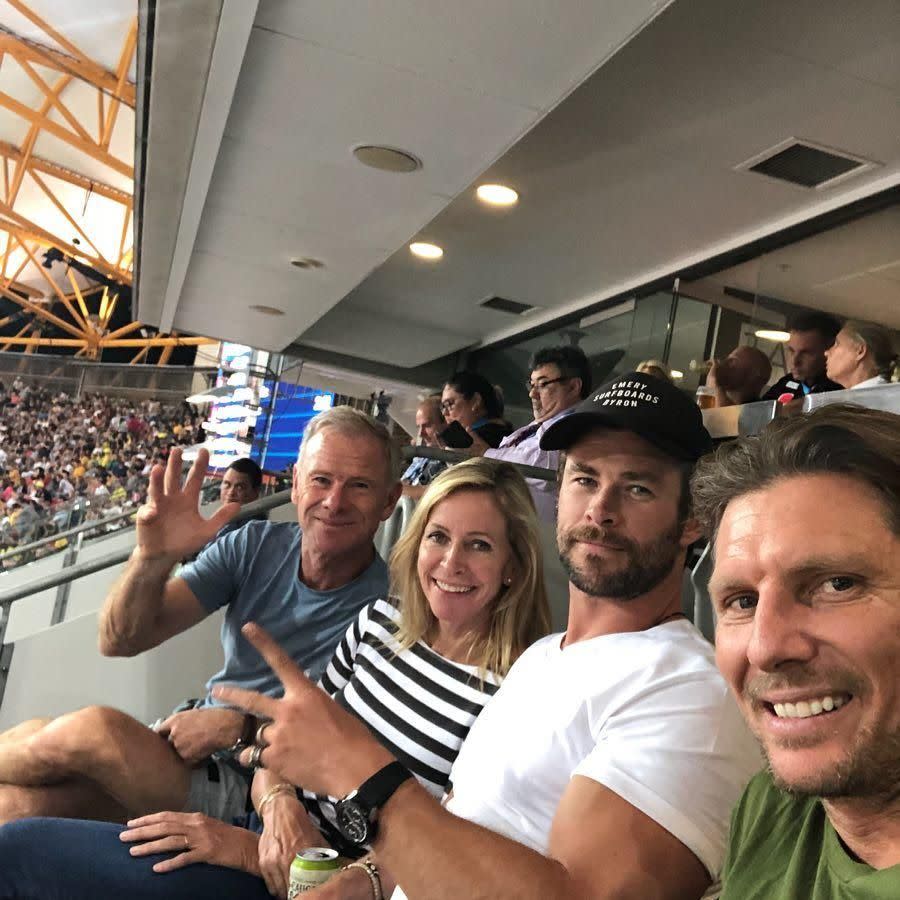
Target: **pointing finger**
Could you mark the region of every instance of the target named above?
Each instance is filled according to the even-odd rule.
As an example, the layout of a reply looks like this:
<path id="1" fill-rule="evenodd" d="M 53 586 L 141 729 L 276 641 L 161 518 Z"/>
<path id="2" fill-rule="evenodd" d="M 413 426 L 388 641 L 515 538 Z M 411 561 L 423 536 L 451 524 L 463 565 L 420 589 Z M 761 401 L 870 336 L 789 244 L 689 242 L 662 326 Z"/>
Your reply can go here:
<path id="1" fill-rule="evenodd" d="M 212 694 L 215 698 L 231 706 L 264 718 L 274 719 L 277 713 L 279 700 L 251 691 L 226 685 L 214 687 Z"/>
<path id="2" fill-rule="evenodd" d="M 297 666 L 284 649 L 260 626 L 252 622 L 244 625 L 242 629 L 242 634 L 257 650 L 269 665 L 273 672 L 278 676 L 285 688 L 294 692 L 314 689 L 313 684 Z"/>

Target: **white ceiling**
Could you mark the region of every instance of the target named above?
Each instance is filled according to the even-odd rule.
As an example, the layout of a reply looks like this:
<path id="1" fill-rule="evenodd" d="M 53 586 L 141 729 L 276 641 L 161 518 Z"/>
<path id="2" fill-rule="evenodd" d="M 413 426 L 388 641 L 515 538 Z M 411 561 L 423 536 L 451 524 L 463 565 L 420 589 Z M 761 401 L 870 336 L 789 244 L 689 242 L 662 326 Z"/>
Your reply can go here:
<path id="1" fill-rule="evenodd" d="M 176 327 L 279 350 L 293 341 L 369 360 L 410 367 L 473 344 L 498 340 L 900 183 L 900 6 L 893 0 L 798 0 L 788 5 L 776 0 L 680 0 L 643 28 L 664 3 L 522 3 L 509 0 L 481 3 L 388 2 L 309 4 L 263 0 L 258 8 L 196 236 L 184 235 L 191 249 L 186 278 L 170 314 Z M 735 169 L 740 163 L 793 135 L 849 152 L 879 164 L 863 174 L 815 192 Z M 854 260 L 832 248 L 828 276 L 806 284 L 806 294 L 783 299 L 854 308 L 861 292 Z M 369 141 L 404 147 L 424 159 L 423 171 L 401 177 L 366 169 L 352 159 L 352 146 Z M 508 212 L 485 211 L 467 188 L 482 175 L 517 187 L 522 201 Z M 884 292 L 869 290 L 871 319 L 887 321 L 898 305 L 890 268 L 877 268 Z M 481 309 L 478 302 L 494 293 L 541 307 L 522 319 Z M 438 264 L 413 260 L 404 245 L 414 234 L 439 242 L 447 252 Z M 287 265 L 294 255 L 321 258 L 325 269 L 302 272 Z M 254 302 L 282 308 L 284 317 L 264 317 L 247 310 Z M 893 219 L 880 241 L 900 247 L 900 225 Z M 156 296 L 140 295 L 141 318 L 152 322 Z"/>
<path id="2" fill-rule="evenodd" d="M 234 337 L 241 330 L 259 346 L 281 349 L 343 297 L 422 226 L 667 3 L 663 0 L 609 0 L 601 5 L 571 0 L 522 3 L 517 0 L 455 3 L 344 0 L 323 5 L 263 0 L 258 7 L 196 238 L 187 234 L 193 251 L 175 311 L 162 309 L 160 290 L 138 292 L 142 320 L 162 322 L 167 314 L 179 329 Z M 365 168 L 351 157 L 354 145 L 375 142 L 406 148 L 424 160 L 423 170 L 402 178 Z M 154 75 L 151 96 L 162 91 L 174 107 L 181 103 L 178 77 L 170 64 Z M 296 256 L 320 257 L 327 266 L 313 273 L 300 273 L 288 264 Z M 281 308 L 286 316 L 273 320 L 247 311 L 253 302 Z M 172 141 L 171 130 L 152 127 L 148 155 L 153 157 L 155 141 Z M 144 242 L 141 263 L 151 265 L 158 246 Z M 165 189 L 166 170 L 144 188 L 148 192 Z M 229 4 L 222 5 L 220 31 L 228 24 Z M 180 34 L 167 33 L 164 42 L 168 47 Z"/>

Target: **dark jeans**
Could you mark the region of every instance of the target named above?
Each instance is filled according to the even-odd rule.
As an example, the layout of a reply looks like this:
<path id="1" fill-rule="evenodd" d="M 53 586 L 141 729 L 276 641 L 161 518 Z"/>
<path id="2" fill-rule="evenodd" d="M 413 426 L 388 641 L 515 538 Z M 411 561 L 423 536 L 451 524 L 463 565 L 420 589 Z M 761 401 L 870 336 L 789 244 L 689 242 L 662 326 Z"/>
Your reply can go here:
<path id="1" fill-rule="evenodd" d="M 135 858 L 129 855 L 129 846 L 118 839 L 123 827 L 116 824 L 52 818 L 37 818 L 18 821 L 0 827 L 0 900 L 97 900 L 101 898 L 127 898 L 131 900 L 232 900 L 272 900 L 263 881 L 245 872 L 197 863 L 170 873 L 159 874 L 152 871 L 152 866 L 170 854 Z"/>

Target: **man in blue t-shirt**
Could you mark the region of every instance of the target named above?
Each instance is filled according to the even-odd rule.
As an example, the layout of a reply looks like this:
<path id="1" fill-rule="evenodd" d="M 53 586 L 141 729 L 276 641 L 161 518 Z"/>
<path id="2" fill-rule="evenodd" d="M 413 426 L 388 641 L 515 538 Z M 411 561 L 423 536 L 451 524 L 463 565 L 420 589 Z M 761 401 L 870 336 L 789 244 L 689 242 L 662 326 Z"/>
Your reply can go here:
<path id="1" fill-rule="evenodd" d="M 137 516 L 136 546 L 121 578 L 111 589 L 100 615 L 99 646 L 105 656 L 135 656 L 190 628 L 220 607 L 227 607 L 221 633 L 225 666 L 207 684 L 207 695 L 193 708 L 171 714 L 152 730 L 121 711 L 92 706 L 53 720 L 33 720 L 0 737 L 0 822 L 38 814 L 120 820 L 163 809 L 190 809 L 225 819 L 244 811 L 247 793 L 246 775 L 221 757 L 235 753 L 252 740 L 257 727 L 253 718 L 216 703 L 208 694 L 222 680 L 273 695 L 280 691 L 278 679 L 240 633 L 243 625 L 251 620 L 265 626 L 312 677 L 317 679 L 345 631 L 363 606 L 388 593 L 388 568 L 374 550 L 373 537 L 381 521 L 389 517 L 400 494 L 398 453 L 383 425 L 351 407 L 337 407 L 314 418 L 307 427 L 293 475 L 292 499 L 297 508 L 297 524 L 253 521 L 218 539 L 175 576 L 170 575 L 177 562 L 204 546 L 239 509 L 238 503 L 227 503 L 208 521 L 198 511 L 199 490 L 209 457 L 202 450 L 182 487 L 180 447 L 173 450 L 165 470 L 159 465 L 151 473 L 148 500 Z"/>

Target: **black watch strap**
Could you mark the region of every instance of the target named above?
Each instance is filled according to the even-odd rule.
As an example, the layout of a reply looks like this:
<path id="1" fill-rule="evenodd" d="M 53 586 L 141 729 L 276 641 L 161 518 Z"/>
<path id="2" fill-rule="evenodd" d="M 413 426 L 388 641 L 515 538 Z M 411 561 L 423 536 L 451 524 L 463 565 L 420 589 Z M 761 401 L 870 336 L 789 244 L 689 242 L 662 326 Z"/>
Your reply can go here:
<path id="1" fill-rule="evenodd" d="M 398 761 L 394 761 L 381 769 L 364 782 L 353 795 L 356 802 L 370 811 L 379 810 L 403 783 L 413 777 L 410 771 Z"/>

